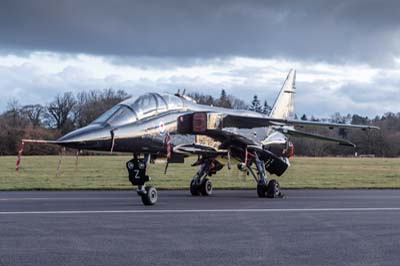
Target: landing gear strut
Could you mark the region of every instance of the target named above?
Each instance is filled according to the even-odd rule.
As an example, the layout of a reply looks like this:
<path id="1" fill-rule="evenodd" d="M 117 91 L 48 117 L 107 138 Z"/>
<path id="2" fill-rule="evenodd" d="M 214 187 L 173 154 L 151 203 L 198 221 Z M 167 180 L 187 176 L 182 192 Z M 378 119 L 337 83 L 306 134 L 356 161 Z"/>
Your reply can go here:
<path id="1" fill-rule="evenodd" d="M 197 196 L 201 195 L 206 196 L 210 196 L 212 193 L 212 182 L 206 176 L 211 176 L 223 168 L 224 165 L 219 162 L 213 158 L 200 158 L 191 166 L 196 166 L 200 165 L 200 168 L 196 174 L 193 178 L 190 184 L 190 191 L 192 196 Z"/>
<path id="2" fill-rule="evenodd" d="M 283 196 L 280 190 L 279 182 L 274 179 L 271 179 L 268 183 L 267 181 L 264 162 L 258 158 L 257 154 L 255 152 L 254 156 L 254 160 L 256 167 L 257 171 L 257 175 L 251 167 L 251 163 L 247 165 L 247 167 L 249 171 L 250 172 L 257 183 L 257 193 L 258 197 L 265 198 L 263 197 L 274 198 L 281 197 Z"/>
<path id="3" fill-rule="evenodd" d="M 137 191 L 138 194 L 141 198 L 143 205 L 154 205 L 157 201 L 157 191 L 155 187 L 149 186 L 145 186 L 145 183 L 151 179 L 146 174 L 147 163 L 149 158 L 147 155 L 144 159 L 139 159 L 137 155 L 134 155 L 134 158 L 126 163 L 129 175 L 129 180 L 134 186 L 138 186 Z"/>

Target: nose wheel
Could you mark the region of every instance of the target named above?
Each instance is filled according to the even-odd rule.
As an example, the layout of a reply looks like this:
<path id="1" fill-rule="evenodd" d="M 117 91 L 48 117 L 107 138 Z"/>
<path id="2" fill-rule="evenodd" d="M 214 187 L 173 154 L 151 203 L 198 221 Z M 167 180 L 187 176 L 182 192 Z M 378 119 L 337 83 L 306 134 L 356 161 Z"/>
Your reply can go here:
<path id="1" fill-rule="evenodd" d="M 126 163 L 129 175 L 129 179 L 133 186 L 138 186 L 137 192 L 141 199 L 143 204 L 147 206 L 156 204 L 158 197 L 157 191 L 155 187 L 149 186 L 145 186 L 146 182 L 150 181 L 150 176 L 146 175 L 147 161 L 146 157 L 143 159 L 138 159 L 136 155 L 134 158 Z"/>
<path id="2" fill-rule="evenodd" d="M 157 201 L 158 196 L 157 195 L 157 191 L 155 187 L 149 186 L 150 187 L 145 187 L 144 191 L 142 190 L 138 190 L 138 193 L 141 198 L 143 204 L 147 206 L 154 205 Z"/>

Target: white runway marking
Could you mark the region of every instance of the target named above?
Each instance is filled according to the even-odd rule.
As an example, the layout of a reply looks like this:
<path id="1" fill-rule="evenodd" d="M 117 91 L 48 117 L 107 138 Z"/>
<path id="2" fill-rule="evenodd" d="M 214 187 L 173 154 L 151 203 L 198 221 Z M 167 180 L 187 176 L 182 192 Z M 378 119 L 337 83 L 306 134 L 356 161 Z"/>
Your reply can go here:
<path id="1" fill-rule="evenodd" d="M 125 200 L 128 199 L 132 199 L 132 197 L 73 197 L 60 197 L 56 198 L 54 197 L 38 198 L 32 197 L 34 198 L 0 198 L 0 201 L 60 201 L 60 200 L 64 201 L 72 200 L 70 201 L 79 200 L 117 200 L 121 199 Z"/>
<path id="2" fill-rule="evenodd" d="M 5 201 L 70 201 L 83 200 L 87 201 L 106 200 L 131 200 L 133 197 L 26 197 L 20 198 L 0 198 L 0 202 Z M 386 196 L 382 195 L 376 196 L 365 195 L 367 196 L 340 196 L 340 199 L 381 199 L 379 200 L 388 199 L 399 199 L 400 195 L 398 196 L 391 196 L 393 195 Z M 287 196 L 287 199 L 337 199 L 337 196 Z"/>
<path id="3" fill-rule="evenodd" d="M 285 212 L 358 212 L 381 211 L 400 211 L 400 207 L 395 207 L 393 208 L 307 208 L 285 209 L 188 209 L 152 210 L 82 210 L 48 211 L 4 211 L 0 212 L 0 215 L 9 215 L 32 214 L 122 214 L 137 213 L 141 214 L 145 213 L 154 214 L 164 214 L 185 213 L 241 213 L 239 212 L 247 213 L 251 212 L 252 213 Z"/>

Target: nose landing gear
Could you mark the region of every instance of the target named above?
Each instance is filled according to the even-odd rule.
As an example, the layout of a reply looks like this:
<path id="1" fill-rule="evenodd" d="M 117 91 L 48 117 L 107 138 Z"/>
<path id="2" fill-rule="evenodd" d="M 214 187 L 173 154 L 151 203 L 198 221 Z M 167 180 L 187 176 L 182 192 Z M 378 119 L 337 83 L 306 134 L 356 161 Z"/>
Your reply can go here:
<path id="1" fill-rule="evenodd" d="M 135 155 L 133 159 L 127 162 L 126 165 L 129 175 L 129 180 L 134 186 L 138 186 L 137 191 L 138 194 L 141 198 L 143 205 L 152 205 L 156 204 L 158 197 L 156 188 L 151 186 L 145 187 L 145 183 L 149 181 L 150 177 L 146 174 L 146 170 L 147 166 L 148 156 L 142 159 L 140 159 Z"/>

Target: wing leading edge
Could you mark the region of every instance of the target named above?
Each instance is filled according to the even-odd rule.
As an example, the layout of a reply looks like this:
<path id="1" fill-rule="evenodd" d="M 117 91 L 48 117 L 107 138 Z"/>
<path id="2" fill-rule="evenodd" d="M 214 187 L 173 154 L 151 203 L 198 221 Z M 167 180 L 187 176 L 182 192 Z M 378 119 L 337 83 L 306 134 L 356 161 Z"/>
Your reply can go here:
<path id="1" fill-rule="evenodd" d="M 375 126 L 369 125 L 357 125 L 337 123 L 329 123 L 313 121 L 307 121 L 291 119 L 284 119 L 265 117 L 255 117 L 232 115 L 227 115 L 223 117 L 222 126 L 225 127 L 250 128 L 260 127 L 277 126 L 312 126 L 330 128 L 356 128 L 366 130 L 379 130 L 380 128 Z"/>
<path id="2" fill-rule="evenodd" d="M 302 137 L 320 140 L 331 142 L 333 142 L 339 145 L 354 147 L 356 147 L 356 145 L 350 141 L 345 139 L 334 138 L 312 133 L 302 131 L 294 129 L 288 128 L 279 128 L 275 130 L 282 132 L 284 134 L 296 137 Z"/>

